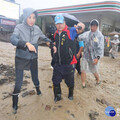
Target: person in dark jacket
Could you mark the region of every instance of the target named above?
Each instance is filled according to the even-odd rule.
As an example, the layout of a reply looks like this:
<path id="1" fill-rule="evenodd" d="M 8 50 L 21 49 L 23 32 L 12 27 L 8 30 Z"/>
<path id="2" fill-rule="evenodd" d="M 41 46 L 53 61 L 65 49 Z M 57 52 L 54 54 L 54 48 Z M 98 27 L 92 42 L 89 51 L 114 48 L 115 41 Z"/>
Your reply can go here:
<path id="1" fill-rule="evenodd" d="M 39 87 L 40 85 L 38 78 L 38 60 L 37 62 L 38 56 L 38 39 L 44 40 L 48 46 L 54 49 L 54 52 L 56 52 L 56 47 L 52 43 L 42 32 L 39 27 L 35 25 L 35 22 L 37 17 L 37 13 L 34 9 L 30 8 L 27 8 L 23 10 L 23 14 L 24 20 L 22 24 L 18 24 L 15 28 L 13 33 L 11 37 L 11 43 L 15 46 L 16 46 L 15 64 L 16 76 L 14 91 L 12 97 L 13 103 L 13 107 L 14 113 L 17 113 L 18 105 L 18 96 L 20 92 L 23 80 L 23 74 L 24 70 L 30 70 L 31 72 L 32 80 L 36 89 L 37 93 L 37 95 L 41 95 L 41 92 Z"/>
<path id="2" fill-rule="evenodd" d="M 69 89 L 69 93 L 68 98 L 71 100 L 73 100 L 74 81 L 74 77 L 75 65 L 77 63 L 76 54 L 75 41 L 74 41 L 78 34 L 83 32 L 84 28 L 85 27 L 83 23 L 80 23 L 80 25 L 82 28 L 83 29 L 79 30 L 78 29 L 74 27 L 68 28 L 64 20 L 64 17 L 60 14 L 58 14 L 55 18 L 55 23 L 57 30 L 54 35 L 54 44 L 56 45 L 57 51 L 54 55 L 53 58 L 55 63 L 53 67 L 53 78 L 52 76 L 54 95 L 54 101 L 56 102 L 60 100 L 61 100 L 61 89 L 60 84 L 63 78 Z"/>

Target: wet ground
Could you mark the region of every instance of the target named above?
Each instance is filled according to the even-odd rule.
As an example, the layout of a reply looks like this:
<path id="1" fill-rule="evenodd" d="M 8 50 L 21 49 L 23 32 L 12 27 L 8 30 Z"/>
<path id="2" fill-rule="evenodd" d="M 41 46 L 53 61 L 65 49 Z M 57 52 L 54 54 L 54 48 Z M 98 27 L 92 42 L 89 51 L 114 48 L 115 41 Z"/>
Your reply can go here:
<path id="1" fill-rule="evenodd" d="M 11 96 L 14 86 L 15 73 L 14 68 L 15 47 L 8 43 L 0 42 L 0 98 L 0 120 L 120 120 L 120 116 L 116 116 L 112 118 L 105 115 L 105 108 L 108 106 L 113 106 L 117 112 L 118 107 L 120 110 L 120 53 L 117 59 L 112 59 L 108 57 L 105 57 L 101 59 L 100 66 L 100 70 L 101 84 L 98 86 L 95 85 L 95 80 L 93 76 L 94 75 L 88 74 L 87 77 L 87 86 L 84 90 L 81 86 L 82 85 L 80 76 L 79 76 L 76 71 L 75 76 L 75 84 L 74 99 L 73 101 L 69 101 L 67 97 L 68 95 L 68 89 L 64 82 L 64 80 L 61 85 L 62 87 L 62 100 L 59 102 L 55 104 L 53 100 L 52 81 L 51 82 L 52 74 L 52 70 L 50 67 L 51 57 L 49 48 L 45 47 L 39 46 L 39 56 L 38 60 L 39 64 L 39 79 L 41 83 L 40 87 L 41 85 L 42 96 L 37 96 L 32 82 L 30 72 L 26 71 L 24 74 L 24 80 L 21 93 L 19 96 L 19 106 L 18 113 L 15 115 L 12 114 L 12 101 Z"/>

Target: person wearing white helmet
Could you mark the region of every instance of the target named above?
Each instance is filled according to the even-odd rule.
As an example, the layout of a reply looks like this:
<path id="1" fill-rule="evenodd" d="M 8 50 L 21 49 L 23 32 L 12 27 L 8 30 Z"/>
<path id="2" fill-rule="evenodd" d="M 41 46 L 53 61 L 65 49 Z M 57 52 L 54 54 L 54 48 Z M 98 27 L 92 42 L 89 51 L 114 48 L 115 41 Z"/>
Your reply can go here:
<path id="1" fill-rule="evenodd" d="M 109 54 L 110 52 L 110 55 L 114 60 L 117 56 L 118 48 L 119 42 L 120 44 L 119 37 L 118 35 L 114 35 L 114 39 L 111 41 L 112 49 L 111 47 Z"/>

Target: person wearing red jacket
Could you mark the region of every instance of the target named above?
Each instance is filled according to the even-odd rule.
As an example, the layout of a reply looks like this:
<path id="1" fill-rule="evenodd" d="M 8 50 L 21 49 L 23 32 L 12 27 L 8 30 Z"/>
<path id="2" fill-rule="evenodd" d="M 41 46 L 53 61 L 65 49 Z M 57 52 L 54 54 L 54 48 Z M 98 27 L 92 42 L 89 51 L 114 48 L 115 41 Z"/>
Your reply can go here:
<path id="1" fill-rule="evenodd" d="M 76 28 L 78 27 L 73 27 L 69 28 L 66 24 L 64 18 L 61 14 L 58 14 L 55 18 L 55 23 L 57 30 L 54 35 L 54 43 L 57 49 L 57 51 L 54 55 L 53 58 L 55 63 L 53 67 L 53 78 L 52 76 L 54 95 L 54 101 L 56 102 L 61 100 L 61 89 L 60 84 L 63 78 L 69 89 L 69 93 L 68 98 L 71 100 L 73 100 L 74 82 L 74 80 L 75 64 L 77 63 L 76 54 L 75 39 L 78 35 L 78 34 L 82 33 L 85 27 L 86 26 L 82 23 L 79 23 L 79 27 L 80 25 L 81 29 Z"/>

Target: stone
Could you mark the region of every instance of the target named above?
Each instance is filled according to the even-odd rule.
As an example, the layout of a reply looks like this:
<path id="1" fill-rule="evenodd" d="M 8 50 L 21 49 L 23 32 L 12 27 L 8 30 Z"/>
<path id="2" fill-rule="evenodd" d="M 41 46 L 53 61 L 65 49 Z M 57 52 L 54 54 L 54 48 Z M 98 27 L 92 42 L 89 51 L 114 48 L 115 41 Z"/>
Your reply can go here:
<path id="1" fill-rule="evenodd" d="M 51 106 L 50 105 L 46 105 L 45 108 L 46 111 L 50 111 L 51 110 Z"/>

